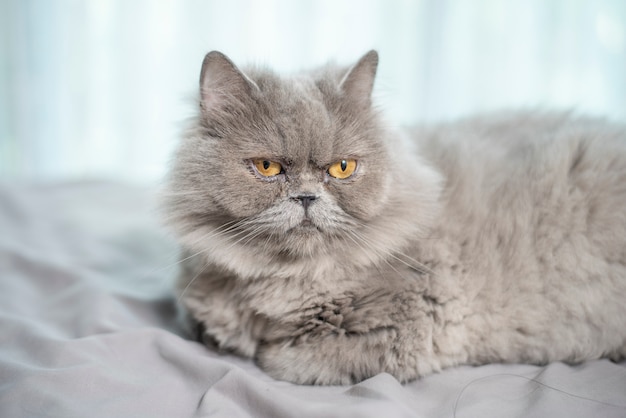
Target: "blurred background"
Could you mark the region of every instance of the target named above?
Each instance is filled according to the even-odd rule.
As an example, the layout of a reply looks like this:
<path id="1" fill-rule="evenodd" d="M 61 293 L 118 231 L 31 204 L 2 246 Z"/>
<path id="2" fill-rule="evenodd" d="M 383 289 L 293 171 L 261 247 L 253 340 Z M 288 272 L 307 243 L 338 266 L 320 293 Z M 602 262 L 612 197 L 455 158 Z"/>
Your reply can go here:
<path id="1" fill-rule="evenodd" d="M 349 64 L 374 47 L 381 57 L 376 89 L 377 100 L 395 125 L 446 120 L 500 108 L 566 108 L 626 122 L 626 0 L 617 0 L 227 0 L 0 0 L 0 176 L 5 181 L 48 182 L 111 179 L 140 184 L 159 184 L 186 118 L 193 114 L 200 65 L 205 53 L 216 48 L 227 54 L 239 65 L 247 63 L 266 64 L 283 73 L 332 61 Z"/>

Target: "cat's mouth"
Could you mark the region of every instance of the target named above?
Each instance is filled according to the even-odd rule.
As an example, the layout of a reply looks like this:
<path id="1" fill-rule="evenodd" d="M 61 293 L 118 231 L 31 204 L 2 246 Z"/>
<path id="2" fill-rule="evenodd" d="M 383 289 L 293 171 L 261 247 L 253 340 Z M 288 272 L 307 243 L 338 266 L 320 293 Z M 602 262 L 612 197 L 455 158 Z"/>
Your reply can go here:
<path id="1" fill-rule="evenodd" d="M 288 232 L 296 232 L 305 233 L 322 232 L 318 225 L 311 219 L 305 216 L 300 222 L 300 223 L 290 228 Z"/>
<path id="2" fill-rule="evenodd" d="M 302 227 L 316 227 L 312 220 L 308 218 L 304 218 L 301 222 L 299 226 Z"/>

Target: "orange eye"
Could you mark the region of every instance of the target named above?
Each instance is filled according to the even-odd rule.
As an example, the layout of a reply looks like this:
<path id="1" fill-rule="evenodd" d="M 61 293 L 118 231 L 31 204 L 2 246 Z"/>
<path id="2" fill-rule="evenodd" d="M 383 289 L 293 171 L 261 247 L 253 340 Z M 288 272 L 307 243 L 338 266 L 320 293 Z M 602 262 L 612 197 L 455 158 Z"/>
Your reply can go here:
<path id="1" fill-rule="evenodd" d="M 275 176 L 279 174 L 283 171 L 281 164 L 272 161 L 260 159 L 254 159 L 253 163 L 256 169 L 262 176 L 269 177 Z"/>
<path id="2" fill-rule="evenodd" d="M 356 160 L 352 159 L 345 159 L 337 162 L 331 165 L 328 169 L 328 174 L 333 177 L 339 179 L 345 179 L 351 176 L 355 172 L 357 165 Z"/>

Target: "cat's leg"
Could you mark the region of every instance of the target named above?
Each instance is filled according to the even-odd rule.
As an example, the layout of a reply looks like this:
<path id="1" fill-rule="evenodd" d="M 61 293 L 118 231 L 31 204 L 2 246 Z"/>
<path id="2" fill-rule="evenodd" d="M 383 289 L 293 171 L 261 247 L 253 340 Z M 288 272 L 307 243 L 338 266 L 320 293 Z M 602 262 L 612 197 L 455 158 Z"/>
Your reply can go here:
<path id="1" fill-rule="evenodd" d="M 233 353 L 247 357 L 252 357 L 256 351 L 259 339 L 264 334 L 267 321 L 266 317 L 252 310 L 234 289 L 235 283 L 233 279 L 214 269 L 209 265 L 194 265 L 191 261 L 183 264 L 177 283 L 178 291 L 178 298 L 184 311 L 184 318 L 190 328 L 191 333 L 198 340 L 210 348 Z"/>
<path id="2" fill-rule="evenodd" d="M 246 357 L 252 357 L 256 351 L 258 343 L 267 323 L 267 318 L 255 313 L 251 310 L 247 310 L 233 304 L 224 303 L 224 300 L 209 298 L 205 298 L 201 301 L 186 300 L 186 305 L 196 305 L 194 309 L 187 308 L 187 321 L 195 338 L 206 346 L 219 351 L 232 353 Z M 193 302 L 201 302 L 200 306 Z"/>
<path id="3" fill-rule="evenodd" d="M 256 357 L 258 364 L 269 374 L 276 378 L 303 384 L 347 384 L 357 382 L 382 372 L 390 373 L 401 381 L 407 381 L 440 369 L 443 359 L 433 338 L 437 314 L 436 302 L 420 293 L 405 290 L 400 292 L 376 291 L 365 296 L 349 295 L 305 308 L 294 317 L 269 327 L 268 332 L 260 344 Z"/>

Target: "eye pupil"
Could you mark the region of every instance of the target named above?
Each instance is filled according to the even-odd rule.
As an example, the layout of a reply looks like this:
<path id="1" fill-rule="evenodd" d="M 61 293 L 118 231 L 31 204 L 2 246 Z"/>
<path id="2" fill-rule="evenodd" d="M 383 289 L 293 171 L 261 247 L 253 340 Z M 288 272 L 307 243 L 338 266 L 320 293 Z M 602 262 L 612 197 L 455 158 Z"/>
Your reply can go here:
<path id="1" fill-rule="evenodd" d="M 264 160 L 262 163 L 263 167 L 265 170 L 269 169 L 270 165 L 271 165 L 270 161 Z"/>
<path id="2" fill-rule="evenodd" d="M 329 167 L 327 171 L 328 175 L 334 178 L 343 180 L 349 178 L 354 174 L 357 167 L 357 161 L 353 159 L 344 159 L 336 162 Z"/>

